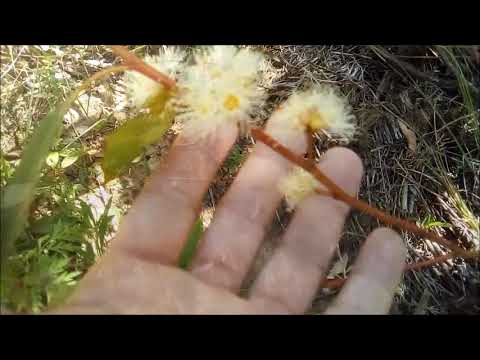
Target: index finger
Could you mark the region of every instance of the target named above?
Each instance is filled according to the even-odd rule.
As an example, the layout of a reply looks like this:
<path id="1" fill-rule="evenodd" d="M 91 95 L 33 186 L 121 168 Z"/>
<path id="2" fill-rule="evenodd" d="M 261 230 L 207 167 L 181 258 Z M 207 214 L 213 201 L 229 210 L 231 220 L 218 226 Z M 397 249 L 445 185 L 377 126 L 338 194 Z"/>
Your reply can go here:
<path id="1" fill-rule="evenodd" d="M 238 131 L 236 125 L 231 123 L 224 125 L 207 137 L 193 141 L 182 134 L 178 136 L 165 159 L 154 172 L 145 185 L 120 227 L 117 237 L 112 243 L 112 251 L 124 251 L 130 254 L 149 261 L 154 261 L 170 265 L 175 264 L 186 241 L 190 230 L 197 218 L 203 196 L 214 177 L 218 168 L 226 157 L 237 136 Z"/>

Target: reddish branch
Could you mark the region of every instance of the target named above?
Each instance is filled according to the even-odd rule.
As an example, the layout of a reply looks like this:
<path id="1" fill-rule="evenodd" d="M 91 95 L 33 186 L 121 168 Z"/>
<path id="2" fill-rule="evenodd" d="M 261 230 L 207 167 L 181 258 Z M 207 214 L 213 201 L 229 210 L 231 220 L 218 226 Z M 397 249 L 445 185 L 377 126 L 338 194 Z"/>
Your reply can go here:
<path id="1" fill-rule="evenodd" d="M 318 169 L 314 161 L 302 157 L 295 154 L 290 150 L 271 137 L 262 130 L 254 127 L 251 131 L 254 138 L 268 146 L 273 150 L 310 173 L 327 188 L 328 194 L 325 190 L 317 189 L 317 193 L 330 196 L 345 203 L 378 219 L 388 225 L 411 232 L 422 237 L 431 240 L 448 248 L 453 252 L 431 259 L 406 265 L 405 271 L 416 270 L 443 262 L 451 258 L 459 256 L 463 258 L 476 258 L 480 257 L 480 252 L 467 251 L 450 242 L 434 233 L 419 227 L 415 224 L 399 218 L 390 215 L 348 194 Z M 321 287 L 334 289 L 342 286 L 346 280 L 345 278 L 339 278 L 335 279 L 325 279 Z"/>
<path id="2" fill-rule="evenodd" d="M 348 194 L 337 185 L 320 170 L 313 161 L 305 159 L 297 155 L 271 137 L 262 130 L 254 127 L 251 131 L 254 138 L 262 142 L 281 155 L 310 173 L 329 190 L 331 197 L 349 204 L 351 207 L 364 212 L 378 219 L 385 224 L 404 230 L 408 231 L 442 245 L 460 255 L 466 255 L 468 252 L 434 233 L 419 227 L 413 223 L 407 221 L 390 215 L 378 209 L 371 206 L 367 203 Z"/>
<path id="3" fill-rule="evenodd" d="M 414 270 L 418 270 L 438 264 L 442 263 L 457 256 L 453 251 L 444 255 L 432 258 L 427 260 L 406 264 L 404 271 L 405 272 Z M 333 279 L 325 279 L 321 285 L 322 288 L 335 289 L 342 287 L 347 280 L 347 278 L 337 278 Z M 469 252 L 461 256 L 463 259 L 474 258 L 479 258 L 480 254 L 479 252 Z"/>
<path id="4" fill-rule="evenodd" d="M 139 72 L 155 81 L 160 83 L 168 89 L 175 87 L 175 81 L 167 76 L 163 74 L 151 66 L 147 64 L 135 55 L 133 53 L 129 52 L 127 48 L 123 46 L 110 46 L 115 54 L 123 59 L 126 65 L 131 69 Z"/>
<path id="5" fill-rule="evenodd" d="M 441 263 L 446 261 L 459 255 L 452 252 L 447 254 L 430 259 L 419 262 L 408 264 L 405 269 L 405 271 L 413 270 L 417 270 L 426 267 Z M 480 257 L 480 251 L 469 251 L 459 257 L 466 259 L 472 259 Z"/>
<path id="6" fill-rule="evenodd" d="M 413 270 L 419 270 L 423 268 L 428 267 L 445 262 L 447 260 L 455 257 L 455 252 L 450 252 L 450 253 L 430 259 L 423 261 L 406 264 L 404 271 L 405 272 Z M 322 288 L 335 289 L 342 287 L 347 280 L 347 278 L 337 278 L 333 279 L 325 279 L 321 285 Z M 473 257 L 479 254 L 472 253 L 469 257 Z"/>

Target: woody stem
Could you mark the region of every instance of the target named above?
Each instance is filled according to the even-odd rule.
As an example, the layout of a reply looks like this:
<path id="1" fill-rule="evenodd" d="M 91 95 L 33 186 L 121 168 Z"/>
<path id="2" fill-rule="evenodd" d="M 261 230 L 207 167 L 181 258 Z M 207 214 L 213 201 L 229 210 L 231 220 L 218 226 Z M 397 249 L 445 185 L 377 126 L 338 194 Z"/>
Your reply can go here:
<path id="1" fill-rule="evenodd" d="M 174 80 L 163 74 L 157 70 L 153 67 L 147 64 L 135 55 L 129 51 L 126 47 L 122 46 L 115 46 L 111 46 L 113 52 L 118 56 L 122 58 L 127 66 L 131 69 L 139 72 L 157 82 L 162 84 L 168 89 L 172 89 L 176 84 Z"/>
<path id="2" fill-rule="evenodd" d="M 371 206 L 367 203 L 348 194 L 329 178 L 316 166 L 314 162 L 297 155 L 264 132 L 262 129 L 254 128 L 250 131 L 255 139 L 262 142 L 273 150 L 310 173 L 329 190 L 331 197 L 349 204 L 351 207 L 364 212 L 376 218 L 385 224 L 404 230 L 411 232 L 423 238 L 428 239 L 446 247 L 451 250 L 457 255 L 466 255 L 468 252 L 434 233 L 419 227 L 415 224 L 388 214 L 378 209 Z"/>

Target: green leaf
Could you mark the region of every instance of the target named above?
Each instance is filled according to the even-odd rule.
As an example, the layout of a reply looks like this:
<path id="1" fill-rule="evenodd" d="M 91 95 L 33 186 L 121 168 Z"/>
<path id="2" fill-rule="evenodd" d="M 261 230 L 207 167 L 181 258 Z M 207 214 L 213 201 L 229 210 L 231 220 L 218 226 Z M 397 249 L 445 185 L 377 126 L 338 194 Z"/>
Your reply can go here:
<path id="1" fill-rule="evenodd" d="M 30 141 L 25 148 L 21 161 L 13 176 L 3 190 L 2 194 L 1 217 L 1 240 L 2 260 L 5 259 L 6 254 L 10 252 L 14 241 L 20 234 L 27 219 L 29 208 L 34 195 L 36 185 L 40 177 L 41 169 L 45 161 L 51 147 L 55 142 L 60 133 L 64 112 L 57 109 L 50 112 L 40 123 L 34 132 Z"/>
<path id="2" fill-rule="evenodd" d="M 97 236 L 97 249 L 100 255 L 103 255 L 106 249 L 107 245 L 106 238 L 109 232 L 110 224 L 111 226 L 111 221 L 113 217 L 108 215 L 112 204 L 112 198 L 110 198 L 105 208 L 96 225 L 97 229 L 96 238 Z"/>
<path id="3" fill-rule="evenodd" d="M 179 261 L 179 267 L 186 270 L 188 269 L 198 246 L 199 242 L 204 230 L 203 225 L 201 218 L 199 218 L 195 223 L 190 233 L 189 237 L 185 246 L 180 256 Z"/>
<path id="4" fill-rule="evenodd" d="M 59 155 L 63 158 L 61 162 L 61 166 L 62 168 L 66 168 L 70 166 L 76 162 L 80 157 L 82 155 L 82 151 L 80 149 L 76 149 L 68 148 L 61 151 L 60 151 Z"/>
<path id="5" fill-rule="evenodd" d="M 47 156 L 46 160 L 46 164 L 52 168 L 56 167 L 59 161 L 59 153 L 57 152 L 52 152 Z"/>
<path id="6" fill-rule="evenodd" d="M 63 159 L 61 165 L 62 168 L 66 168 L 70 166 L 75 163 L 78 159 L 79 158 L 79 154 L 75 154 L 77 155 L 71 155 L 64 158 Z"/>
<path id="7" fill-rule="evenodd" d="M 172 124 L 174 119 L 175 113 L 172 107 L 165 105 L 172 95 L 162 93 L 153 100 L 149 107 L 149 113 L 142 113 L 127 121 L 112 133 L 106 136 L 104 157 L 102 163 L 102 167 L 106 183 L 116 177 L 130 165 L 132 161 L 142 154 L 144 147 L 159 141 L 164 134 Z"/>
<path id="8" fill-rule="evenodd" d="M 425 225 L 425 227 L 429 229 L 437 227 L 446 228 L 452 227 L 450 226 L 452 225 L 446 222 L 436 221 L 433 222 L 431 222 Z"/>

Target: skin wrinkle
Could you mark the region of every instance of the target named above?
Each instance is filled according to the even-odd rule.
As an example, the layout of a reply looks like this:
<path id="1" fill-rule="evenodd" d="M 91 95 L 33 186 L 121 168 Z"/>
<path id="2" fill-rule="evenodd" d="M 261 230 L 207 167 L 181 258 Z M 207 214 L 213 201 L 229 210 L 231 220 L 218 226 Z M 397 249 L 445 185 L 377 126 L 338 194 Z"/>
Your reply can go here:
<path id="1" fill-rule="evenodd" d="M 226 223 L 235 224 L 241 223 L 240 227 L 247 226 L 251 226 L 258 227 L 259 225 L 266 228 L 269 222 L 266 218 L 261 224 L 258 224 L 258 216 L 262 213 L 272 212 L 268 203 L 260 196 L 271 189 L 264 185 L 255 183 L 255 185 L 241 189 L 243 196 L 236 198 L 234 203 L 227 197 L 223 199 L 220 205 L 228 215 L 228 221 L 225 221 Z M 244 210 L 249 208 L 250 212 L 244 216 Z"/>
<path id="2" fill-rule="evenodd" d="M 239 287 L 243 278 L 242 274 L 246 264 L 251 263 L 253 255 L 250 247 L 244 246 L 247 241 L 251 241 L 249 234 L 237 234 L 236 239 L 237 241 L 232 243 L 218 242 L 214 248 L 208 248 L 205 250 L 209 251 L 209 257 L 204 257 L 198 256 L 192 274 L 206 278 L 214 277 L 216 286 L 220 286 L 227 289 L 231 288 L 232 279 L 236 279 Z"/>
<path id="3" fill-rule="evenodd" d="M 284 299 L 282 303 L 289 309 L 290 313 L 302 313 L 309 304 L 299 303 L 294 297 L 305 299 L 305 303 L 309 303 L 314 296 L 318 287 L 319 278 L 318 274 L 324 272 L 327 264 L 313 263 L 306 261 L 301 257 L 294 255 L 289 251 L 284 248 L 276 253 L 276 268 L 281 269 L 295 269 L 295 271 L 271 271 L 265 272 L 261 281 L 261 286 L 255 286 L 253 289 L 251 299 L 263 298 L 268 299 Z M 296 297 L 288 296 L 293 290 Z M 290 250 L 294 247 L 289 246 Z"/>

